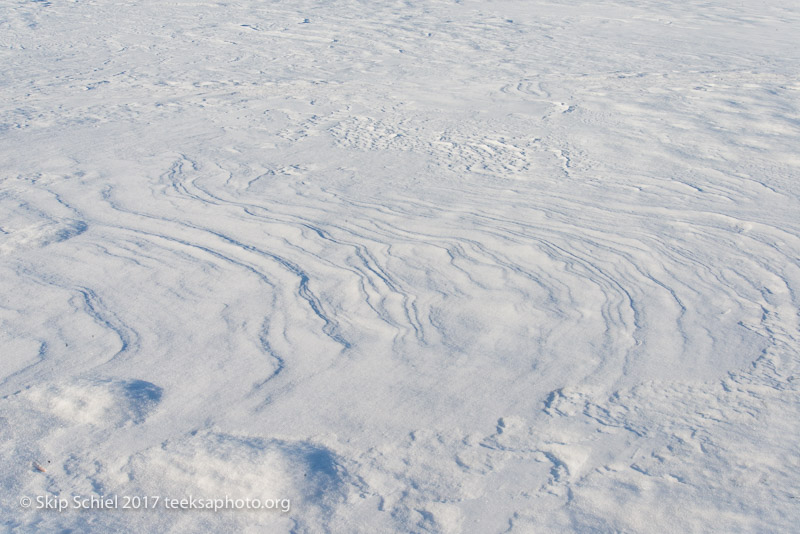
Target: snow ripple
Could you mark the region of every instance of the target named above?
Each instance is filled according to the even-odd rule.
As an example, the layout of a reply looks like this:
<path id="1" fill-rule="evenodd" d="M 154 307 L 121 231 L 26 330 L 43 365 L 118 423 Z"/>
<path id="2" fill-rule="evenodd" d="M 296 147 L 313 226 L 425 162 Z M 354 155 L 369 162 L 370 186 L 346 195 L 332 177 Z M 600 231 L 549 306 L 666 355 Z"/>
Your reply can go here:
<path id="1" fill-rule="evenodd" d="M 4 21 L 3 103 L 0 107 L 0 238 L 1 454 L 15 460 L 0 480 L 8 504 L 25 494 L 226 493 L 291 498 L 296 505 L 285 515 L 48 514 L 3 506 L 7 528 L 95 531 L 260 528 L 290 532 L 660 531 L 664 530 L 788 531 L 797 522 L 798 352 L 800 329 L 799 123 L 796 38 L 797 9 L 775 5 L 766 10 L 714 3 L 623 2 L 597 9 L 556 4 L 441 2 L 313 3 L 74 3 L 10 2 Z M 105 21 L 86 33 L 87 19 Z M 710 26 L 716 39 L 699 39 Z"/>

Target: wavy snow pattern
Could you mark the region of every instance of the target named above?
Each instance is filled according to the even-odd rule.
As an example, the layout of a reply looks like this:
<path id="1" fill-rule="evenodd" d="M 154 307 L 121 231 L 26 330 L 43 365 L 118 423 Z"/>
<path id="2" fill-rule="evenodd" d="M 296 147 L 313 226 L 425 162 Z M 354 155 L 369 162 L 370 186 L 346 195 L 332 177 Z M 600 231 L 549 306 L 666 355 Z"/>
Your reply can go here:
<path id="1" fill-rule="evenodd" d="M 12 530 L 145 531 L 267 528 L 274 532 L 790 531 L 797 522 L 800 249 L 799 124 L 795 7 L 771 1 L 754 6 L 707 2 L 624 1 L 598 7 L 557 2 L 429 2 L 414 3 L 112 3 L 7 2 L 3 38 L 0 203 L 0 428 L 2 457 L 15 459 L 0 478 L 4 527 Z M 289 514 L 52 513 L 17 508 L 19 495 L 123 495 L 137 492 L 293 499 Z M 104 20 L 87 33 L 86 20 Z"/>

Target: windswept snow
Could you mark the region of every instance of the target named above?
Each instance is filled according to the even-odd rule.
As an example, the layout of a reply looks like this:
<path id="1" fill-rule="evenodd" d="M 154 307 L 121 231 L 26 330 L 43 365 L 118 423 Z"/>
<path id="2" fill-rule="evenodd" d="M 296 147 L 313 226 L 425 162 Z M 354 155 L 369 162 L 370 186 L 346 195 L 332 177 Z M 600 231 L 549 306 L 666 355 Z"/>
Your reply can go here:
<path id="1" fill-rule="evenodd" d="M 793 2 L 624 0 L 591 2 L 501 0 L 339 1 L 0 1 L 0 482 L 2 526 L 9 531 L 268 532 L 791 532 L 800 522 L 800 9 Z M 36 499 L 159 495 L 158 509 L 40 510 Z M 164 498 L 290 499 L 290 510 L 167 510 Z"/>

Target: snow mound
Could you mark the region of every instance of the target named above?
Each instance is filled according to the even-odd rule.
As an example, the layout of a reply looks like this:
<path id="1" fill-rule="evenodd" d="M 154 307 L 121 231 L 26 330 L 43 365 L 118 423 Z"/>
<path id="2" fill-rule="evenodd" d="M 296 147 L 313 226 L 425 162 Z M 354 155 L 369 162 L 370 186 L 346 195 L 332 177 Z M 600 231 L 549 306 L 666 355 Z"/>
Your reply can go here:
<path id="1" fill-rule="evenodd" d="M 162 393 L 162 389 L 152 383 L 140 380 L 80 380 L 69 384 L 46 384 L 34 387 L 24 392 L 21 396 L 29 402 L 34 410 L 60 419 L 73 424 L 104 425 L 119 426 L 129 422 L 134 423 L 142 422 L 150 411 L 156 407 L 160 400 Z"/>
<path id="2" fill-rule="evenodd" d="M 65 241 L 84 232 L 88 227 L 85 222 L 76 220 L 60 220 L 34 224 L 10 231 L 4 231 L 0 236 L 0 255 L 9 255 L 20 249 L 42 248 L 53 243 Z"/>
<path id="3" fill-rule="evenodd" d="M 232 502 L 248 500 L 261 502 L 253 507 L 228 506 L 207 519 L 229 526 L 241 518 L 248 525 L 276 525 L 290 521 L 314 530 L 324 527 L 336 508 L 346 501 L 349 491 L 348 475 L 335 455 L 325 447 L 306 441 L 287 441 L 267 438 L 238 436 L 207 430 L 193 432 L 136 454 L 117 471 L 118 483 L 132 482 L 131 491 L 174 498 L 220 499 Z"/>

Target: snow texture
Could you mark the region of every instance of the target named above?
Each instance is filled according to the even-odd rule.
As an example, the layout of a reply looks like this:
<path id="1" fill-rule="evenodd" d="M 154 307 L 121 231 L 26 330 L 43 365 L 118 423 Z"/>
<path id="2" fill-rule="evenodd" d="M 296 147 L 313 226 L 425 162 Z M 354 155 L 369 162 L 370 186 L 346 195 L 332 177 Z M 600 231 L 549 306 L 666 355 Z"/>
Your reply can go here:
<path id="1" fill-rule="evenodd" d="M 800 3 L 774 0 L 374 0 L 70 0 L 0 0 L 0 528 L 10 532 L 532 533 L 793 532 L 800 521 Z M 75 495 L 291 499 L 291 511 L 53 510 L 21 507 L 20 497 Z"/>

